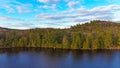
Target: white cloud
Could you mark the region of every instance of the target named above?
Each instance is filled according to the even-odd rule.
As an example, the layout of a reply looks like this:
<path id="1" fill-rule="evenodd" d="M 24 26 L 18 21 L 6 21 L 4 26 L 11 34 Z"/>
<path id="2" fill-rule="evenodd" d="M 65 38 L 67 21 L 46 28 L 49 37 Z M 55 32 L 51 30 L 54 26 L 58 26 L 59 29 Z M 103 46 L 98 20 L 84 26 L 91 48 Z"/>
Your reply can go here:
<path id="1" fill-rule="evenodd" d="M 89 19 L 93 18 L 91 19 L 103 19 L 103 18 L 107 19 L 110 18 L 110 20 L 117 9 L 117 12 L 120 8 L 120 5 L 110 5 L 108 6 L 101 6 L 90 9 L 86 9 L 82 7 L 82 8 L 71 10 L 73 11 L 70 10 L 69 12 L 69 10 L 64 12 L 61 14 L 59 13 L 54 15 L 46 14 L 40 14 L 35 17 L 38 19 L 40 18 L 45 19 L 58 20 L 71 18 L 75 18 L 79 17 L 77 18 L 84 17 L 86 18 L 86 16 L 92 17 Z M 108 15 L 108 18 L 107 17 Z"/>
<path id="2" fill-rule="evenodd" d="M 78 18 L 72 18 L 72 21 L 75 22 L 85 22 L 93 20 L 111 20 L 113 18 L 109 15 L 96 15 L 98 16 L 92 15 L 94 16 L 86 16 Z"/>
<path id="3" fill-rule="evenodd" d="M 59 22 L 63 21 L 65 22 L 61 24 L 67 25 L 64 23 L 69 23 L 69 25 L 72 21 L 72 24 L 71 25 L 75 23 L 77 24 L 78 23 L 87 22 L 93 20 L 106 20 L 111 21 L 118 20 L 118 18 L 117 18 L 120 13 L 120 12 L 116 13 L 117 16 L 114 16 L 115 12 L 120 11 L 120 5 L 109 5 L 105 6 L 99 6 L 91 9 L 87 9 L 83 7 L 78 9 L 73 9 L 72 11 L 70 10 L 64 11 L 60 13 L 52 14 L 40 14 L 36 15 L 35 19 L 36 18 L 38 20 L 46 20 L 51 21 L 51 19 L 53 23 L 61 23 Z"/>
<path id="4" fill-rule="evenodd" d="M 5 8 L 8 13 L 13 13 L 14 11 L 15 10 L 11 7 L 7 5 L 4 5 Z"/>
<path id="5" fill-rule="evenodd" d="M 37 7 L 39 8 L 50 9 L 56 9 L 56 4 L 52 4 L 51 6 L 45 5 Z"/>
<path id="6" fill-rule="evenodd" d="M 67 4 L 69 8 L 72 8 L 78 4 L 80 3 L 77 1 L 69 1 L 71 2 L 67 2 L 69 3 Z"/>
<path id="7" fill-rule="evenodd" d="M 59 20 L 71 18 L 75 18 L 81 16 L 78 14 L 64 14 L 66 15 L 60 14 L 53 15 L 45 14 L 40 14 L 36 16 L 36 19 L 44 19 L 55 20 Z"/>
<path id="8" fill-rule="evenodd" d="M 92 15 L 100 14 L 98 15 L 103 14 L 110 14 L 115 12 L 113 11 L 119 11 L 120 9 L 120 5 L 109 5 L 107 6 L 100 6 L 90 9 L 80 8 L 73 11 L 75 11 L 79 13 L 79 14 L 86 15 L 91 15 L 94 14 Z"/>
<path id="9" fill-rule="evenodd" d="M 120 22 L 120 11 L 116 11 L 118 12 L 115 12 L 113 17 L 114 17 L 113 21 Z"/>
<path id="10" fill-rule="evenodd" d="M 13 22 L 13 21 L 9 21 L 9 23 L 7 21 L 4 21 L 4 23 L 0 23 L 0 27 L 4 27 L 4 28 L 10 28 L 10 29 L 30 29 L 30 28 L 35 28 L 35 26 L 34 23 L 28 22 L 27 21 L 15 21 Z M 8 25 L 8 24 L 10 24 Z M 0 21 L 1 22 L 1 21 Z M 3 21 L 2 22 L 3 22 Z"/>
<path id="11" fill-rule="evenodd" d="M 32 6 L 30 4 L 26 4 L 26 5 L 15 6 L 16 10 L 20 13 L 27 13 L 32 11 L 28 8 L 26 7 Z"/>
<path id="12" fill-rule="evenodd" d="M 40 12 L 40 14 L 38 14 L 34 17 L 36 18 L 31 20 L 38 20 L 36 21 L 35 22 L 36 25 L 36 22 L 39 22 L 41 25 L 41 22 L 45 22 L 46 23 L 42 23 L 44 28 L 45 26 L 45 25 L 49 27 L 50 26 L 63 27 L 67 25 L 67 27 L 73 24 L 75 24 L 88 21 L 93 20 L 107 20 L 116 21 L 120 21 L 120 5 L 113 4 L 111 5 L 99 6 L 89 9 L 88 9 L 85 7 L 81 7 L 81 2 L 82 0 L 78 1 L 80 0 L 66 0 L 62 1 L 65 2 L 65 8 L 68 7 L 70 7 L 66 9 L 68 10 L 64 10 L 62 6 L 61 4 L 58 4 L 58 2 L 61 3 L 61 0 L 34 0 L 41 3 L 43 3 L 42 5 L 38 5 L 39 3 L 37 5 L 33 4 L 34 5 L 30 4 L 27 4 L 29 3 L 24 4 L 16 0 L 6 0 L 4 1 L 0 0 L 0 9 L 4 10 L 2 11 L 7 11 L 7 13 L 15 13 L 17 15 L 19 13 L 28 13 L 33 11 Z M 18 24 L 14 24 L 10 25 L 10 27 L 22 28 L 23 26 L 23 28 L 34 27 L 38 25 L 33 26 L 33 24 L 23 22 L 22 24 L 22 22 L 18 22 Z M 0 16 L 0 21 L 5 21 L 9 20 L 16 21 L 20 20 L 20 19 L 8 17 L 9 16 Z M 48 12 L 49 10 L 49 13 L 45 13 L 43 9 L 44 9 Z M 32 14 L 31 12 L 31 15 L 34 15 L 34 13 Z M 62 8 L 59 9 L 59 7 L 62 7 Z M 43 12 L 44 14 L 41 13 Z M 80 9 L 79 7 L 80 5 Z M 61 24 L 62 22 L 62 26 Z M 53 10 L 54 9 L 56 10 Z M 7 25 L 9 26 L 8 24 Z M 28 24 L 28 27 L 27 26 Z"/>
<path id="13" fill-rule="evenodd" d="M 120 5 L 110 5 L 106 6 L 101 6 L 93 8 L 91 11 L 105 11 L 116 10 L 120 10 Z"/>
<path id="14" fill-rule="evenodd" d="M 40 2 L 46 3 L 50 1 L 48 0 L 37 0 Z"/>
<path id="15" fill-rule="evenodd" d="M 4 16 L 0 16 L 0 20 L 6 20 L 4 21 L 11 20 L 16 20 L 20 21 L 22 19 L 15 18 Z"/>
<path id="16" fill-rule="evenodd" d="M 38 2 L 44 3 L 48 3 L 55 4 L 60 0 L 38 0 Z"/>
<path id="17" fill-rule="evenodd" d="M 40 2 L 46 3 L 50 1 L 48 0 L 37 0 Z"/>
<path id="18" fill-rule="evenodd" d="M 0 8 L 0 9 L 4 10 L 8 13 L 16 13 L 14 12 L 23 13 L 27 13 L 33 10 L 29 9 L 34 6 L 31 5 L 33 4 L 24 4 L 19 2 L 15 0 L 9 0 L 11 1 L 7 0 L 3 1 L 0 0 L 0 5 L 1 3 Z"/>
<path id="19" fill-rule="evenodd" d="M 12 24 L 8 26 L 14 29 L 27 29 L 34 28 L 34 24 L 31 23 L 21 22 L 20 23 Z"/>
<path id="20" fill-rule="evenodd" d="M 57 3 L 59 0 L 53 0 L 53 2 Z"/>

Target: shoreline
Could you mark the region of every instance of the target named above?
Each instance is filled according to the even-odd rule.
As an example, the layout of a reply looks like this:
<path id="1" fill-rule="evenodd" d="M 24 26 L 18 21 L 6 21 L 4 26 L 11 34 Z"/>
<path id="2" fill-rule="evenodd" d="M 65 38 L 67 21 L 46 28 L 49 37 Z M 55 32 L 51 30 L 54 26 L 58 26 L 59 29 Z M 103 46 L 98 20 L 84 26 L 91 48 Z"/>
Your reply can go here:
<path id="1" fill-rule="evenodd" d="M 78 49 L 66 48 L 60 48 L 48 47 L 0 47 L 0 49 L 6 49 L 19 48 L 27 48 L 27 49 L 31 48 L 35 48 L 48 49 L 57 49 L 70 50 L 120 50 L 120 48 L 108 48 L 96 49 L 90 49 L 92 48 L 86 49 L 82 49 L 84 48 Z"/>

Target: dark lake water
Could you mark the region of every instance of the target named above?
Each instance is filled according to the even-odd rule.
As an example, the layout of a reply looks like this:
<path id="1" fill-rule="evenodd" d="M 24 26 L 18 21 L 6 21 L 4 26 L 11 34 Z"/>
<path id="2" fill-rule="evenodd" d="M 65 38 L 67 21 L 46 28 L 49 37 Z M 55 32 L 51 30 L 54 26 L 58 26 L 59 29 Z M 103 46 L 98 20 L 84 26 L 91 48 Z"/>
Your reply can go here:
<path id="1" fill-rule="evenodd" d="M 0 68 L 120 68 L 120 51 L 118 50 L 96 50 L 98 51 L 93 50 L 89 50 L 85 51 L 86 50 L 67 50 L 55 49 L 57 50 L 53 49 L 48 49 L 32 48 L 27 49 L 25 48 L 15 48 L 11 49 L 0 49 Z"/>

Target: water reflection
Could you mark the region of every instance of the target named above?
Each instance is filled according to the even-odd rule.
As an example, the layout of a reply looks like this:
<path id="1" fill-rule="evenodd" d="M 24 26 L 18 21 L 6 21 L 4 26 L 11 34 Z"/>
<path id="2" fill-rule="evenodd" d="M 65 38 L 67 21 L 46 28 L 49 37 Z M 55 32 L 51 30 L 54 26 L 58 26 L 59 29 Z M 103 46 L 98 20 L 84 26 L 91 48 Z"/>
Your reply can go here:
<path id="1" fill-rule="evenodd" d="M 118 50 L 70 50 L 54 49 L 49 49 L 33 48 L 13 48 L 11 49 L 0 49 L 0 68 L 120 68 L 120 57 L 119 59 L 120 55 L 120 51 Z"/>

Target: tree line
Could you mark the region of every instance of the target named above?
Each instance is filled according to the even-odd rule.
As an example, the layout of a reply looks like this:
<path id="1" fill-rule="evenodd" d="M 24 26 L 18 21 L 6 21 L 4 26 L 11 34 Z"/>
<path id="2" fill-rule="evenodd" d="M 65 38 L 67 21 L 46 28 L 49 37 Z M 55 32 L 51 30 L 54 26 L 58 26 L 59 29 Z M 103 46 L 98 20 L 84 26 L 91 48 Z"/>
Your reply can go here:
<path id="1" fill-rule="evenodd" d="M 120 25 L 119 23 L 115 23 L 110 21 L 102 21 L 96 20 L 80 25 L 82 24 L 78 24 L 74 26 L 71 26 L 71 28 L 62 29 L 44 28 L 40 28 L 25 30 L 13 30 L 9 29 L 9 30 L 0 31 L 0 46 L 1 48 L 14 47 L 38 47 L 51 48 L 55 48 L 72 49 L 103 49 L 114 48 L 114 47 L 118 48 L 120 44 Z"/>

